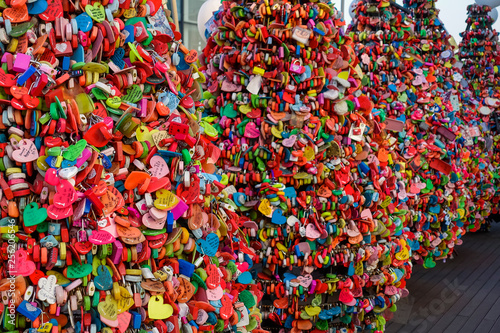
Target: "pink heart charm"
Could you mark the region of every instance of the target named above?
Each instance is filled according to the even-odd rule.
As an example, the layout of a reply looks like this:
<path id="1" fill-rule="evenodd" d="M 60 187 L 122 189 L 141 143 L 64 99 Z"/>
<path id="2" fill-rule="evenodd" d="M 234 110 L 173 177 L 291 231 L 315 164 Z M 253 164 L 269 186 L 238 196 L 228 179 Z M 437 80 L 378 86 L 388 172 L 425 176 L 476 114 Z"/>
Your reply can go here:
<path id="1" fill-rule="evenodd" d="M 71 205 L 69 207 L 65 208 L 59 208 L 54 205 L 50 205 L 47 209 L 47 213 L 49 218 L 56 220 L 60 220 L 68 217 L 72 215 L 73 215 L 73 209 Z"/>
<path id="2" fill-rule="evenodd" d="M 321 233 L 314 224 L 311 223 L 307 225 L 306 230 L 306 237 L 309 238 L 316 239 L 320 237 L 321 235 Z"/>
<path id="3" fill-rule="evenodd" d="M 27 139 L 24 139 L 20 141 L 19 145 L 19 149 L 15 150 L 12 154 L 13 158 L 16 162 L 24 163 L 28 163 L 37 160 L 39 156 L 38 151 L 35 145 L 32 141 Z"/>
<path id="4" fill-rule="evenodd" d="M 308 288 L 311 284 L 313 279 L 311 275 L 310 274 L 306 274 L 308 275 L 302 276 L 297 277 L 297 280 L 299 280 L 299 284 L 305 288 Z"/>
<path id="5" fill-rule="evenodd" d="M 53 168 L 49 168 L 46 172 L 45 174 L 44 181 L 53 186 L 58 186 L 60 181 L 57 175 L 57 170 Z"/>
<path id="6" fill-rule="evenodd" d="M 244 263 L 236 263 L 236 265 L 239 271 L 242 272 L 246 272 L 248 270 L 249 266 L 247 262 L 242 262 Z"/>
<path id="7" fill-rule="evenodd" d="M 149 170 L 151 174 L 151 176 L 159 179 L 164 177 L 169 174 L 169 169 L 167 164 L 163 158 L 160 156 L 156 155 L 151 158 L 150 162 L 150 166 L 151 166 Z"/>
<path id="8" fill-rule="evenodd" d="M 282 144 L 286 147 L 291 147 L 295 144 L 296 140 L 296 135 L 292 135 L 288 138 L 283 140 Z"/>
<path id="9" fill-rule="evenodd" d="M 423 83 L 421 77 L 422 76 L 417 76 L 412 82 L 412 83 L 414 86 L 418 86 L 422 84 Z"/>
<path id="10" fill-rule="evenodd" d="M 103 230 L 97 231 L 94 230 L 89 238 L 89 240 L 92 244 L 101 245 L 113 243 L 115 241 L 115 237 L 110 233 L 106 231 Z"/>
<path id="11" fill-rule="evenodd" d="M 58 208 L 65 208 L 71 206 L 77 199 L 77 194 L 75 190 L 70 182 L 66 180 L 61 180 L 60 184 L 56 188 L 57 192 L 54 197 L 54 205 Z"/>
<path id="12" fill-rule="evenodd" d="M 247 124 L 245 128 L 244 136 L 248 138 L 255 138 L 259 137 L 260 133 L 259 128 L 258 130 L 255 124 L 256 123 L 251 122 Z"/>
<path id="13" fill-rule="evenodd" d="M 345 304 L 350 305 L 348 304 L 354 301 L 354 298 L 350 290 L 346 288 L 343 288 L 340 293 L 339 297 L 339 301 Z"/>
<path id="14" fill-rule="evenodd" d="M 161 230 L 164 226 L 166 221 L 166 217 L 165 219 L 156 220 L 150 213 L 146 213 L 142 218 L 142 222 L 147 228 L 157 230 Z"/>
<path id="15" fill-rule="evenodd" d="M 17 275 L 28 276 L 34 273 L 36 269 L 34 262 L 28 260 L 28 256 L 27 251 L 23 249 L 20 249 L 15 252 L 12 265 L 11 264 L 11 260 L 9 260 L 9 266 L 10 274 L 14 276 Z"/>
<path id="16" fill-rule="evenodd" d="M 221 299 L 224 294 L 224 292 L 221 286 L 219 285 L 217 288 L 213 289 L 207 289 L 206 291 L 207 299 L 210 301 L 216 301 Z"/>

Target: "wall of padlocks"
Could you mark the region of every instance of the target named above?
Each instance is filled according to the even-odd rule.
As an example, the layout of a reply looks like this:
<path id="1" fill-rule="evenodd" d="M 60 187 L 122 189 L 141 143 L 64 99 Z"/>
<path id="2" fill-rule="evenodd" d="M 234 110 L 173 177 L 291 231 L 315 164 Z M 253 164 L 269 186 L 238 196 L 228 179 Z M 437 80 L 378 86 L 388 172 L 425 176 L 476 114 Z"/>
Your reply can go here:
<path id="1" fill-rule="evenodd" d="M 457 47 L 444 28 L 433 0 L 405 0 L 403 7 L 384 0 L 359 0 L 353 21 L 348 27 L 331 2 L 290 0 L 224 1 L 208 25 L 210 36 L 202 53 L 187 49 L 160 0 L 134 1 L 1 0 L 0 27 L 1 52 L 0 85 L 0 185 L 1 279 L 0 327 L 3 332 L 51 333 L 286 332 L 383 332 L 397 309 L 397 301 L 412 292 L 405 287 L 415 264 L 430 268 L 452 256 L 464 233 L 488 228 L 488 215 L 498 213 L 498 77 L 498 39 L 486 6 L 470 5 L 462 42 Z"/>

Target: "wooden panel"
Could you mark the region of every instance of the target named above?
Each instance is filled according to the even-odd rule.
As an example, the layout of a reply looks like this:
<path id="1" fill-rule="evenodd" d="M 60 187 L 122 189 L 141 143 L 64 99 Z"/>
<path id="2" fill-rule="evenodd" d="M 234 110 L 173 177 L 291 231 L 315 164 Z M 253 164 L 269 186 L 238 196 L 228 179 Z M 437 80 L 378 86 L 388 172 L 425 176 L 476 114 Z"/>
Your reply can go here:
<path id="1" fill-rule="evenodd" d="M 500 332 L 500 224 L 493 223 L 490 233 L 467 234 L 464 238 L 464 244 L 458 248 L 458 254 L 455 259 L 449 260 L 445 263 L 439 262 L 434 269 L 427 270 L 419 266 L 415 266 L 413 276 L 408 282 L 410 297 L 407 301 L 398 305 L 398 311 L 386 327 L 386 332 L 391 333 L 423 332 L 436 333 L 450 332 L 473 333 Z"/>

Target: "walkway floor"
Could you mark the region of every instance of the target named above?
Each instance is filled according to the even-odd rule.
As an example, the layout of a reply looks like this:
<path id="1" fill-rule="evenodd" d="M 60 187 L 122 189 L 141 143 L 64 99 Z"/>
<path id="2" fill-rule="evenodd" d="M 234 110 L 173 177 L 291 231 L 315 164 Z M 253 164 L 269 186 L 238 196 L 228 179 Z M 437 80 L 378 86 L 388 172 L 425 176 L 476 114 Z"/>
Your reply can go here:
<path id="1" fill-rule="evenodd" d="M 414 268 L 414 273 L 408 283 L 409 297 L 398 302 L 398 310 L 387 326 L 386 333 L 407 333 L 411 332 L 424 333 L 474 333 L 496 333 L 500 332 L 500 223 L 493 223 L 489 233 L 481 233 L 469 234 L 464 237 L 463 245 L 458 247 L 458 256 L 444 263 L 439 261 L 435 268 L 427 270 L 420 266 Z"/>

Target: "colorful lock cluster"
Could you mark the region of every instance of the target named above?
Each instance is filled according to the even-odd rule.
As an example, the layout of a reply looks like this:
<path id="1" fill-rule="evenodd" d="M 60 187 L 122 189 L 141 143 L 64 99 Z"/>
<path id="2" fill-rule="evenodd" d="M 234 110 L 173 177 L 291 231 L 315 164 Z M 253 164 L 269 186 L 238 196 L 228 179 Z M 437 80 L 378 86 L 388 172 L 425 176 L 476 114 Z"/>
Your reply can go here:
<path id="1" fill-rule="evenodd" d="M 355 19 L 345 32 L 342 15 L 330 2 L 289 0 L 223 1 L 210 22 L 207 45 L 201 54 L 187 48 L 161 0 L 126 1 L 11 0 L 0 3 L 2 10 L 0 88 L 2 120 L 0 124 L 1 296 L 0 310 L 2 331 L 37 333 L 177 333 L 232 332 L 274 333 L 384 331 L 401 298 L 408 295 L 406 284 L 416 263 L 428 268 L 452 256 L 464 233 L 479 230 L 499 200 L 498 179 L 497 93 L 493 85 L 483 90 L 473 84 L 472 73 L 497 76 L 481 64 L 464 73 L 454 57 L 455 46 L 438 17 L 433 1 L 404 0 L 404 7 L 386 0 L 359 0 Z M 487 13 L 475 6 L 470 13 Z"/>

